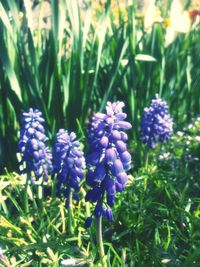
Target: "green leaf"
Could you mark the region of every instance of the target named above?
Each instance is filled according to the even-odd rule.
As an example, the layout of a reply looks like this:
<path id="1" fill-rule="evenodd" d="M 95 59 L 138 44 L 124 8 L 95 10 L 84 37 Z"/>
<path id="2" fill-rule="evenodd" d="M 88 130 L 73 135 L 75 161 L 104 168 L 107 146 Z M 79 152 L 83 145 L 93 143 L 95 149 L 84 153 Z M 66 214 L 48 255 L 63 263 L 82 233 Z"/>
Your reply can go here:
<path id="1" fill-rule="evenodd" d="M 152 62 L 156 62 L 157 60 L 152 56 L 144 54 L 138 54 L 135 56 L 135 60 L 138 61 L 143 61 Z"/>

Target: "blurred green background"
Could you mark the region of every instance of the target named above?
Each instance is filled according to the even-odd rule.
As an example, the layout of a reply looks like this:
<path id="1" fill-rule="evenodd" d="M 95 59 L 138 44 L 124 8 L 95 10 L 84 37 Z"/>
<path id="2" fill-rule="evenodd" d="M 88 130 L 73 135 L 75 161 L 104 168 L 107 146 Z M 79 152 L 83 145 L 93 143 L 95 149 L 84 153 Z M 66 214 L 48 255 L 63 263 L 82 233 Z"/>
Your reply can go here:
<path id="1" fill-rule="evenodd" d="M 0 4 L 0 37 L 1 41 L 0 68 L 0 167 L 1 174 L 5 166 L 10 170 L 16 169 L 16 156 L 20 119 L 22 111 L 27 111 L 29 107 L 38 108 L 43 112 L 46 120 L 50 139 L 60 127 L 65 127 L 85 133 L 86 122 L 91 113 L 104 107 L 107 100 L 124 100 L 130 120 L 133 124 L 131 136 L 137 142 L 139 127 L 138 123 L 142 110 L 156 93 L 167 100 L 176 126 L 188 120 L 200 112 L 200 70 L 199 66 L 200 56 L 199 28 L 197 24 L 198 15 L 193 22 L 190 16 L 189 26 L 184 24 L 182 28 L 170 15 L 170 1 L 156 1 L 155 6 L 149 1 L 138 1 L 139 5 L 134 1 L 80 1 L 79 6 L 77 1 L 25 1 L 3 0 Z M 181 18 L 184 8 L 187 12 L 198 7 L 199 1 L 193 3 L 185 1 L 181 10 L 177 10 L 177 17 Z M 172 33 L 172 42 L 167 45 L 166 36 L 168 31 Z M 184 32 L 188 26 L 189 31 Z"/>

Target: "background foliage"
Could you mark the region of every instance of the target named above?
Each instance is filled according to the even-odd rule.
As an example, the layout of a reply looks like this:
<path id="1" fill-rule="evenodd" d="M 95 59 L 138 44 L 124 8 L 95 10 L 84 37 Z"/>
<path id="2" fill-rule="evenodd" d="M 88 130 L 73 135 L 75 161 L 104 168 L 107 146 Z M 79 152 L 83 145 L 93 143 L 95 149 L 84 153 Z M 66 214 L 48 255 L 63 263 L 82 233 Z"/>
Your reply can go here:
<path id="1" fill-rule="evenodd" d="M 29 1 L 25 1 L 21 13 L 15 0 L 3 0 L 0 5 L 0 27 L 1 45 L 0 66 L 1 72 L 0 97 L 0 138 L 1 172 L 5 166 L 11 169 L 16 161 L 16 144 L 19 127 L 21 112 L 26 110 L 31 106 L 41 109 L 47 121 L 49 130 L 54 135 L 58 128 L 65 127 L 72 129 L 83 128 L 91 113 L 104 107 L 107 100 L 118 99 L 125 101 L 130 118 L 134 126 L 132 136 L 137 137 L 139 128 L 138 120 L 144 107 L 157 92 L 169 102 L 170 109 L 177 124 L 182 123 L 194 115 L 198 114 L 200 109 L 199 80 L 200 75 L 198 66 L 199 60 L 199 26 L 187 34 L 179 34 L 171 45 L 165 47 L 165 28 L 163 23 L 155 23 L 150 33 L 144 31 L 143 18 L 137 16 L 134 5 L 119 6 L 118 9 L 110 9 L 109 1 L 101 7 L 101 13 L 94 18 L 94 10 L 90 8 L 80 9 L 76 1 L 51 1 L 51 5 L 47 6 L 44 1 L 37 5 L 37 9 L 32 9 Z M 149 55 L 141 58 L 140 54 Z"/>

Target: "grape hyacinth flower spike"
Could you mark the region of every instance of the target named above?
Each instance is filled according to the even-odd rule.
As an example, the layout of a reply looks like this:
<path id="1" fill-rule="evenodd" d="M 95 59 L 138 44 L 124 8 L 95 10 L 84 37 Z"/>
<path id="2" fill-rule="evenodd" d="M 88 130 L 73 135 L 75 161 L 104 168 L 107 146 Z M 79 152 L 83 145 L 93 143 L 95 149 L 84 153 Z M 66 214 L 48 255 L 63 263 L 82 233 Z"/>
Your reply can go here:
<path id="1" fill-rule="evenodd" d="M 54 171 L 57 175 L 57 196 L 62 196 L 63 195 L 66 199 L 66 205 L 68 209 L 69 215 L 69 231 L 73 234 L 72 219 L 72 212 L 71 208 L 72 202 L 72 196 L 77 199 L 77 194 L 79 190 L 79 185 L 84 176 L 85 162 L 84 154 L 81 150 L 79 141 L 76 140 L 76 136 L 74 132 L 68 133 L 65 129 L 60 129 L 56 136 L 56 142 L 54 148 Z"/>
<path id="2" fill-rule="evenodd" d="M 20 139 L 18 144 L 19 150 L 20 155 L 21 153 L 22 159 L 19 164 L 22 169 L 21 173 L 34 174 L 36 179 L 43 177 L 44 180 L 47 181 L 49 176 L 53 169 L 52 162 L 52 155 L 49 149 L 46 145 L 47 138 L 45 134 L 45 130 L 43 125 L 45 121 L 44 120 L 41 113 L 38 109 L 34 109 L 30 108 L 28 113 L 23 112 L 22 117 L 22 125 L 20 133 Z M 33 175 L 31 178 L 33 182 Z M 25 167 L 24 165 L 25 162 Z"/>
<path id="3" fill-rule="evenodd" d="M 90 126 L 88 140 L 89 138 L 90 152 L 87 158 L 87 163 L 89 170 L 86 179 L 87 184 L 93 188 L 87 192 L 86 200 L 95 203 L 94 216 L 97 218 L 104 215 L 108 220 L 112 220 L 112 211 L 111 209 L 114 204 L 115 198 L 115 194 L 124 190 L 128 178 L 126 171 L 130 168 L 131 162 L 131 156 L 127 149 L 126 142 L 128 138 L 124 130 L 128 130 L 133 126 L 128 122 L 124 121 L 127 116 L 123 111 L 124 103 L 118 101 L 113 103 L 109 102 L 107 104 L 105 113 L 97 113 L 92 117 L 92 121 Z M 91 219 L 86 219 L 86 227 L 90 226 L 91 222 Z M 105 207 L 103 204 L 105 194 L 107 199 Z"/>
<path id="4" fill-rule="evenodd" d="M 81 150 L 79 141 L 76 140 L 76 136 L 74 132 L 69 134 L 65 129 L 60 129 L 56 136 L 56 141 L 53 154 L 54 156 L 54 171 L 57 175 L 57 192 L 58 196 L 63 194 L 68 200 L 70 190 L 73 189 L 74 193 L 79 191 L 79 184 L 84 176 L 85 162 L 84 154 Z"/>
<path id="5" fill-rule="evenodd" d="M 152 149 L 156 146 L 158 142 L 165 143 L 170 137 L 173 133 L 173 121 L 171 117 L 168 112 L 168 106 L 165 100 L 162 100 L 157 93 L 155 97 L 151 102 L 150 107 L 144 109 L 144 113 L 142 118 L 141 121 L 141 131 L 140 135 L 142 140 L 144 144 L 147 144 L 148 148 Z"/>
<path id="6" fill-rule="evenodd" d="M 106 217 L 107 219 L 111 221 L 113 217 L 111 208 L 113 207 L 116 193 L 124 190 L 128 177 L 126 171 L 131 167 L 131 156 L 127 149 L 126 143 L 128 138 L 124 130 L 128 130 L 132 127 L 130 123 L 125 121 L 127 116 L 123 111 L 124 103 L 118 101 L 113 103 L 107 102 L 105 113 L 96 113 L 92 118 L 88 136 L 90 149 L 89 154 L 86 160 L 88 168 L 89 169 L 86 178 L 86 182 L 92 189 L 87 192 L 86 196 L 86 200 L 96 204 L 93 214 L 97 220 L 97 241 L 98 239 L 100 257 L 102 260 L 102 266 L 106 266 L 102 238 L 102 216 Z M 92 217 L 88 217 L 85 222 L 85 227 L 89 228 L 92 222 Z"/>

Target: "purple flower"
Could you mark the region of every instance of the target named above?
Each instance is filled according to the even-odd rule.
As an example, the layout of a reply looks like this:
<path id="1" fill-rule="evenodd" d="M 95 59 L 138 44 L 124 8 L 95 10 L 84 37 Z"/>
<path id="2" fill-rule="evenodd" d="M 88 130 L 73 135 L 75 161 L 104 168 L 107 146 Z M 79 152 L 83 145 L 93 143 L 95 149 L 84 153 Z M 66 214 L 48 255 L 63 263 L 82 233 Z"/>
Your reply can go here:
<path id="1" fill-rule="evenodd" d="M 89 154 L 86 160 L 87 160 L 88 172 L 86 178 L 87 184 L 93 188 L 86 193 L 86 200 L 95 203 L 94 216 L 96 217 L 103 216 L 110 220 L 113 218 L 111 207 L 114 205 L 116 192 L 122 192 L 128 179 L 126 172 L 131 167 L 131 156 L 127 149 L 126 142 L 128 138 L 124 130 L 128 130 L 132 127 L 130 123 L 125 120 L 127 116 L 123 111 L 124 103 L 122 102 L 113 102 L 115 103 L 108 102 L 106 106 L 106 113 L 96 113 L 92 118 L 88 136 L 89 142 Z M 104 200 L 108 202 L 103 205 Z"/>
<path id="2" fill-rule="evenodd" d="M 75 192 L 79 192 L 79 186 L 80 182 L 84 176 L 85 160 L 83 152 L 81 151 L 80 144 L 76 139 L 76 135 L 73 132 L 69 134 L 66 130 L 60 129 L 56 136 L 56 142 L 54 148 L 53 154 L 54 158 L 54 171 L 57 175 L 57 195 L 59 196 L 63 193 L 67 200 L 66 203 L 68 203 L 69 193 L 72 188 Z"/>
<path id="3" fill-rule="evenodd" d="M 88 217 L 85 222 L 85 228 L 89 228 L 91 226 L 92 222 L 92 217 Z"/>
<path id="4" fill-rule="evenodd" d="M 156 94 L 155 99 L 152 100 L 149 108 L 145 108 L 143 116 L 141 122 L 141 131 L 140 135 L 143 142 L 145 145 L 146 143 L 149 148 L 154 148 L 158 142 L 164 143 L 169 139 L 173 132 L 173 121 L 171 117 L 168 113 L 168 106 L 166 102 L 160 98 L 159 98 L 158 94 Z"/>
<path id="5" fill-rule="evenodd" d="M 33 172 L 36 178 L 38 179 L 42 177 L 47 180 L 49 175 L 52 171 L 53 168 L 52 163 L 52 155 L 49 149 L 46 145 L 47 138 L 45 134 L 45 130 L 43 126 L 44 120 L 42 117 L 42 113 L 39 110 L 30 108 L 28 113 L 22 113 L 22 125 L 20 133 L 20 139 L 18 144 L 19 152 L 22 156 L 22 160 L 19 164 L 22 169 L 22 173 L 27 173 L 31 174 Z"/>

